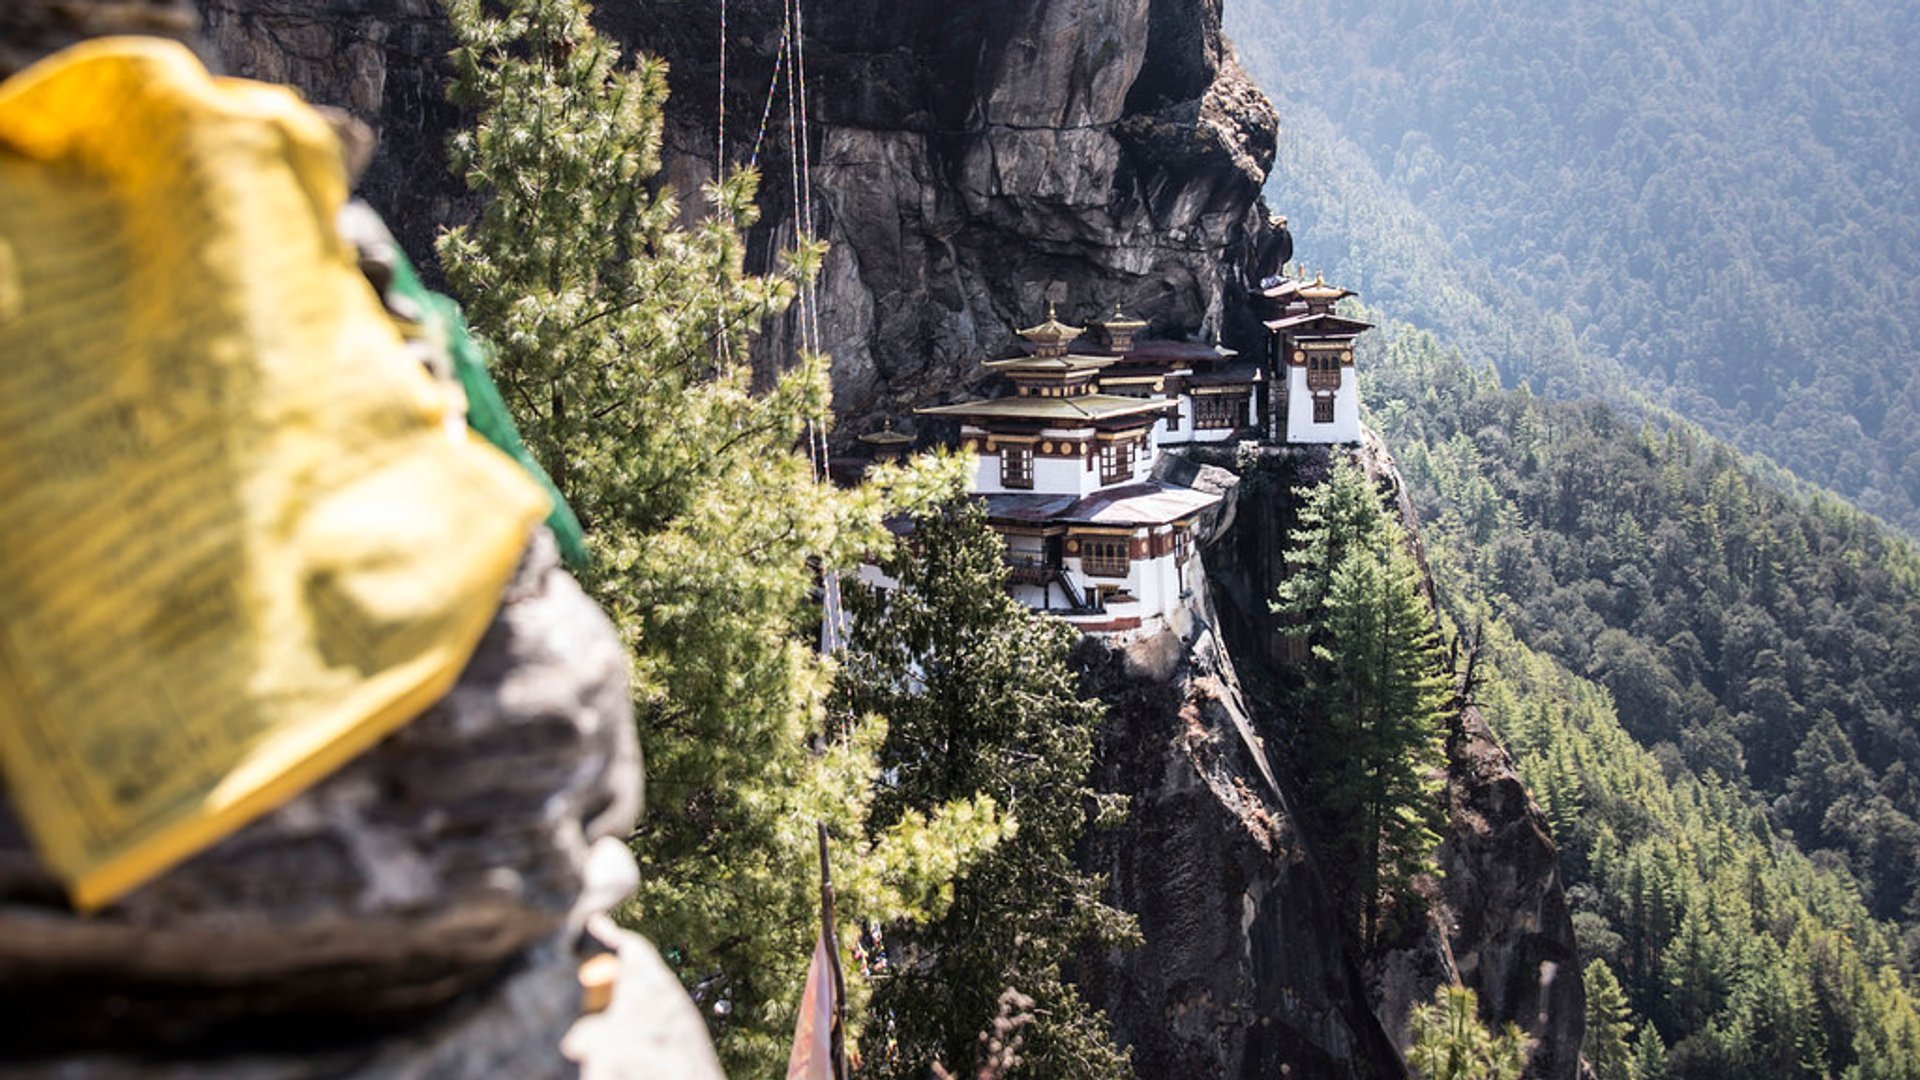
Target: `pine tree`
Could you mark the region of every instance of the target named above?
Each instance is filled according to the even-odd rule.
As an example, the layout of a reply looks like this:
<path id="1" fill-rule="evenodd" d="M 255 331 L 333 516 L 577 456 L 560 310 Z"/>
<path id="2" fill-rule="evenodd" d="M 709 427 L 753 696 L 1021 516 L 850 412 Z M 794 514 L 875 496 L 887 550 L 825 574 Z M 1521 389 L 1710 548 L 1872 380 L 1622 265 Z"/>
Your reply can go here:
<path id="1" fill-rule="evenodd" d="M 1585 1035 L 1581 1052 L 1598 1080 L 1636 1080 L 1632 1052 L 1629 1045 L 1630 1013 L 1623 989 L 1605 962 L 1596 958 L 1587 965 L 1583 977 L 1586 994 Z"/>
<path id="2" fill-rule="evenodd" d="M 1479 1021 L 1477 996 L 1471 989 L 1443 984 L 1437 991 L 1432 1003 L 1416 1007 L 1409 1018 L 1413 1044 L 1408 1054 L 1408 1063 L 1420 1080 L 1519 1080 L 1527 1061 L 1527 1039 L 1515 1025 L 1508 1023 L 1495 1035 Z"/>
<path id="3" fill-rule="evenodd" d="M 1668 1080 L 1668 1058 L 1666 1046 L 1658 1032 L 1651 1024 L 1644 1024 L 1633 1043 L 1634 1077 L 1638 1080 Z"/>
<path id="4" fill-rule="evenodd" d="M 912 541 L 888 567 L 899 586 L 889 591 L 850 590 L 855 625 L 837 700 L 849 713 L 882 713 L 889 724 L 883 755 L 885 787 L 877 802 L 874 824 L 951 800 L 990 796 L 1011 817 L 1017 832 L 953 886 L 953 902 L 944 918 L 923 927 L 887 931 L 891 970 L 876 982 L 873 1011 L 891 1025 L 897 1053 L 868 1061 L 884 1075 L 919 1079 L 935 1061 L 966 1072 L 977 1054 L 976 1033 L 991 1025 L 1001 993 L 1010 988 L 1034 1000 L 1014 1076 L 1084 1078 L 1130 1076 L 1125 1056 L 1113 1049 L 1102 1017 L 1063 979 L 1063 968 L 1082 947 L 1123 944 L 1135 934 L 1130 917 L 1101 903 L 1102 880 L 1077 869 L 1071 855 L 1096 801 L 1088 785 L 1099 704 L 1080 699 L 1067 657 L 1079 635 L 1062 621 L 1033 612 L 1007 595 L 1003 548 L 976 501 L 961 499 L 916 520 Z"/>
<path id="5" fill-rule="evenodd" d="M 1341 460 L 1327 481 L 1311 494 L 1301 515 L 1303 526 L 1276 609 L 1309 619 L 1318 663 L 1309 695 L 1318 717 L 1315 735 L 1305 741 L 1309 759 L 1302 766 L 1321 818 L 1333 828 L 1326 845 L 1330 865 L 1344 867 L 1358 909 L 1360 938 L 1371 947 L 1381 928 L 1383 903 L 1402 894 L 1415 876 L 1429 870 L 1440 823 L 1440 723 L 1450 692 L 1431 611 L 1420 591 L 1420 579 L 1399 527 L 1382 513 L 1377 496 L 1358 468 Z"/>
<path id="6" fill-rule="evenodd" d="M 1379 494 L 1359 467 L 1346 458 L 1336 458 L 1327 480 L 1312 488 L 1300 509 L 1298 523 L 1292 534 L 1293 545 L 1286 555 L 1287 579 L 1281 583 L 1277 600 L 1271 606 L 1276 614 L 1288 615 L 1297 621 L 1299 632 L 1306 633 L 1320 615 L 1329 582 L 1329 574 L 1343 553 L 1356 547 L 1373 546 L 1382 542 L 1384 523 Z"/>
<path id="7" fill-rule="evenodd" d="M 893 814 L 885 831 L 866 828 L 879 726 L 855 727 L 822 741 L 828 672 L 809 646 L 815 566 L 849 566 L 861 552 L 885 549 L 886 484 L 905 497 L 954 488 L 958 467 L 906 474 L 883 470 L 879 486 L 845 494 L 820 481 L 801 446 L 810 417 L 823 423 L 829 397 L 825 358 L 807 354 L 761 389 L 741 349 L 748 335 L 785 308 L 819 262 L 818 248 L 802 248 L 764 277 L 744 273 L 742 228 L 752 223 L 754 176 L 743 170 L 707 191 L 711 216 L 683 230 L 674 193 L 649 181 L 658 168 L 666 68 L 648 56 L 623 67 L 616 46 L 597 35 L 580 0 L 450 0 L 456 101 L 475 109 L 475 126 L 452 140 L 456 167 L 486 202 L 478 223 L 445 233 L 438 248 L 449 280 L 495 353 L 498 381 L 532 449 L 586 523 L 595 566 L 586 579 L 632 648 L 636 712 L 649 768 L 649 811 L 634 839 L 643 884 L 622 914 L 655 939 L 708 1009 L 724 1064 L 736 1075 L 767 1075 L 780 1067 L 818 921 L 815 821 L 830 825 L 843 920 L 937 914 L 944 883 L 1002 834 L 986 798 Z"/>

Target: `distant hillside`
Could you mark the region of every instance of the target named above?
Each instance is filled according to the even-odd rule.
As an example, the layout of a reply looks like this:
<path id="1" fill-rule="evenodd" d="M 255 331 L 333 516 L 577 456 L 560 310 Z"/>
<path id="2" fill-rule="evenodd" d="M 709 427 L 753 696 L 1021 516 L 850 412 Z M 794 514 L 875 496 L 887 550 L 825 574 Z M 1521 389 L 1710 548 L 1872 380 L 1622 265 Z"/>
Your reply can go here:
<path id="1" fill-rule="evenodd" d="M 1390 322 L 1362 354 L 1372 420 L 1398 456 L 1421 518 L 1442 602 L 1463 629 L 1487 628 L 1482 702 L 1554 827 L 1583 961 L 1602 960 L 1620 977 L 1637 1024 L 1652 1023 L 1669 1060 L 1639 1076 L 1708 1077 L 1920 1074 L 1920 1025 L 1910 976 L 1920 945 L 1920 742 L 1911 720 L 1920 704 L 1920 557 L 1906 540 L 1836 500 L 1785 494 L 1761 481 L 1726 446 L 1683 426 L 1650 425 L 1600 403 L 1559 403 L 1498 386 L 1491 372 L 1440 348 L 1431 336 Z"/>
<path id="2" fill-rule="evenodd" d="M 1920 368 L 1910 362 L 1920 338 L 1920 131 L 1920 73 L 1902 45 L 1920 41 L 1920 9 L 1908 4 L 1744 5 L 1713 2 L 1360 2 L 1332 7 L 1245 0 L 1228 5 L 1228 32 L 1283 116 L 1281 155 L 1269 191 L 1276 210 L 1291 215 L 1302 252 L 1399 314 L 1439 328 L 1541 389 L 1591 389 L 1596 378 L 1618 393 L 1644 392 L 1747 449 L 1759 452 L 1910 530 L 1920 527 Z M 1603 362 L 1575 360 L 1574 344 L 1632 374 L 1623 380 Z M 1522 343 L 1504 324 L 1540 326 Z"/>

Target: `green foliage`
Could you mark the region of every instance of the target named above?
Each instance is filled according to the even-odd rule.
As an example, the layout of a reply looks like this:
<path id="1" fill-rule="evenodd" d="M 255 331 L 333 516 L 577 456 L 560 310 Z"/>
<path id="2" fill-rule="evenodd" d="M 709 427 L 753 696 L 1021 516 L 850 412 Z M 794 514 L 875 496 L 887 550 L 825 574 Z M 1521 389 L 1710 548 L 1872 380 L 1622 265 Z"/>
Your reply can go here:
<path id="1" fill-rule="evenodd" d="M 1479 1020 L 1477 996 L 1467 987 L 1444 985 L 1437 989 L 1433 1003 L 1416 1007 L 1409 1018 L 1413 1043 L 1407 1062 L 1421 1080 L 1519 1080 L 1527 1060 L 1527 1040 L 1519 1029 L 1509 1022 L 1495 1035 Z"/>
<path id="2" fill-rule="evenodd" d="M 837 701 L 847 715 L 882 714 L 889 725 L 873 828 L 954 800 L 987 799 L 1004 809 L 1013 829 L 999 847 L 953 885 L 946 915 L 926 925 L 888 928 L 891 968 L 875 982 L 874 1011 L 890 1025 L 895 1052 L 870 1054 L 869 1066 L 888 1076 L 923 1078 L 935 1060 L 962 1070 L 976 1058 L 975 1033 L 991 1027 L 1002 992 L 1010 987 L 1033 999 L 1014 1076 L 1081 1078 L 1128 1076 L 1126 1057 L 1112 1047 L 1103 1018 L 1063 979 L 1063 969 L 1081 948 L 1122 946 L 1136 936 L 1131 918 L 1101 902 L 1103 880 L 1077 870 L 1071 854 L 1097 801 L 1088 783 L 1099 705 L 1080 698 L 1066 658 L 1079 635 L 1061 620 L 1033 612 L 1008 596 L 1002 545 L 977 502 L 961 498 L 916 519 L 912 538 L 887 565 L 897 590 L 850 589 L 854 628 Z"/>
<path id="3" fill-rule="evenodd" d="M 653 937 L 706 1002 L 728 1001 L 729 1016 L 710 1009 L 723 1061 L 738 1075 L 768 1075 L 781 1065 L 817 923 L 815 821 L 830 825 L 843 919 L 929 917 L 944 908 L 947 883 L 1002 835 L 990 796 L 926 802 L 870 828 L 874 760 L 885 726 L 857 724 L 822 742 L 829 671 L 809 647 L 815 565 L 842 566 L 887 544 L 882 515 L 957 486 L 959 470 L 951 461 L 909 472 L 885 471 L 862 491 L 840 492 L 818 480 L 800 445 L 810 417 L 823 422 L 829 395 L 824 357 L 806 356 L 761 388 L 739 347 L 749 333 L 787 306 L 818 256 L 802 250 L 767 277 L 743 273 L 740 228 L 752 221 L 753 176 L 740 172 L 706 193 L 714 212 L 696 227 L 681 230 L 673 193 L 654 184 L 666 87 L 664 65 L 646 56 L 624 69 L 615 46 L 595 33 L 579 0 L 450 1 L 456 100 L 475 109 L 475 127 L 453 140 L 455 165 L 487 203 L 477 224 L 445 233 L 439 248 L 448 279 L 497 355 L 497 378 L 530 446 L 585 521 L 596 560 L 588 584 L 632 648 L 636 709 L 649 765 L 650 811 L 633 841 L 644 883 L 622 914 Z"/>
<path id="4" fill-rule="evenodd" d="M 1901 824 L 1878 800 L 1897 804 L 1908 774 L 1902 646 L 1919 616 L 1912 551 L 1882 529 L 1832 503 L 1782 494 L 1753 478 L 1732 453 L 1686 429 L 1642 426 L 1601 405 L 1556 405 L 1498 384 L 1421 335 L 1396 329 L 1368 357 L 1374 420 L 1399 449 L 1443 605 L 1461 625 L 1486 624 L 1477 699 L 1553 824 L 1582 953 L 1617 975 L 1637 1033 L 1631 1058 L 1638 1078 L 1915 1076 L 1920 1058 L 1901 927 L 1875 918 L 1882 911 L 1908 920 L 1902 860 L 1872 857 L 1903 842 Z M 1827 831 L 1867 837 L 1857 848 L 1835 845 Z"/>
<path id="5" fill-rule="evenodd" d="M 1270 189 L 1276 206 L 1291 215 L 1301 248 L 1398 316 L 1436 328 L 1532 387 L 1648 396 L 1911 529 L 1920 527 L 1920 374 L 1910 361 L 1917 342 L 1913 283 L 1920 277 L 1920 186 L 1900 183 L 1920 158 L 1912 103 L 1920 98 L 1920 71 L 1888 44 L 1920 37 L 1920 8 L 1860 1 L 1790 6 L 1583 0 L 1363 2 L 1316 8 L 1259 0 L 1226 6 L 1229 34 L 1288 122 Z"/>
<path id="6" fill-rule="evenodd" d="M 1322 850 L 1339 886 L 1351 893 L 1360 939 L 1371 947 L 1381 930 L 1383 905 L 1405 896 L 1415 875 L 1433 870 L 1429 856 L 1439 841 L 1441 773 L 1440 723 L 1450 700 L 1436 628 L 1402 530 L 1381 508 L 1379 498 L 1358 466 L 1339 457 L 1328 479 L 1307 495 L 1275 611 L 1292 617 L 1314 640 L 1306 700 L 1317 720 L 1306 727 L 1299 770 L 1322 828 Z"/>
<path id="7" fill-rule="evenodd" d="M 1633 1053 L 1629 1045 L 1630 1011 L 1621 986 L 1604 960 L 1594 958 L 1586 966 L 1583 977 L 1586 999 L 1585 1034 L 1581 1054 L 1591 1067 L 1596 1080 L 1636 1080 Z"/>

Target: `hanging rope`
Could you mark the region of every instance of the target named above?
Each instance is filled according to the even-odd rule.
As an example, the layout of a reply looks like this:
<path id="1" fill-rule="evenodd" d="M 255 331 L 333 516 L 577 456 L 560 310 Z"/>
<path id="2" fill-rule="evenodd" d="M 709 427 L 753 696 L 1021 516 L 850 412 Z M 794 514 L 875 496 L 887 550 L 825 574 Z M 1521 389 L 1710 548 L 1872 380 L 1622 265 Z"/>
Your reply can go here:
<path id="1" fill-rule="evenodd" d="M 775 100 L 784 85 L 787 99 L 787 132 L 789 149 L 789 201 L 796 249 L 811 245 L 815 232 L 808 108 L 809 91 L 805 63 L 803 14 L 799 0 L 784 0 L 781 36 L 759 122 L 748 158 L 749 167 L 757 168 L 770 124 Z M 847 626 L 837 571 L 826 569 L 822 575 L 823 614 L 820 643 L 822 652 L 832 652 L 846 645 Z M 817 281 L 808 281 L 799 287 L 795 325 L 800 351 L 817 356 L 821 346 Z M 716 112 L 716 177 L 725 180 L 726 114 L 727 0 L 721 0 L 719 17 L 720 99 Z M 829 452 L 824 417 L 810 416 L 806 420 L 806 441 L 812 475 L 816 483 L 830 483 Z M 724 327 L 718 345 L 726 349 Z"/>
<path id="2" fill-rule="evenodd" d="M 796 246 L 810 246 L 815 236 L 814 203 L 811 180 L 810 118 L 808 114 L 809 91 L 805 55 L 805 33 L 801 0 L 787 0 L 787 39 L 791 44 L 791 60 L 787 67 L 789 83 L 789 130 L 792 161 L 790 170 Z M 822 575 L 823 611 L 821 642 L 823 651 L 832 652 L 845 646 L 848 628 L 837 571 L 830 568 Z M 817 276 L 801 286 L 799 322 L 803 348 L 811 355 L 819 355 L 821 348 Z M 817 483 L 831 483 L 825 418 L 808 418 L 809 453 Z"/>
<path id="3" fill-rule="evenodd" d="M 771 112 L 779 87 L 790 49 L 790 35 L 787 28 L 783 27 L 782 36 L 776 54 L 775 66 L 769 83 L 768 91 L 749 159 L 749 165 L 757 167 L 760 153 L 770 122 Z"/>
<path id="4" fill-rule="evenodd" d="M 803 220 L 801 235 L 810 240 L 816 233 L 815 210 L 811 184 L 810 123 L 808 113 L 809 92 L 804 48 L 805 38 L 801 0 L 791 0 L 798 90 L 799 125 L 801 138 L 798 148 Z M 806 286 L 807 302 L 803 307 L 803 316 L 808 319 L 813 351 L 821 349 L 819 336 L 817 278 Z"/>

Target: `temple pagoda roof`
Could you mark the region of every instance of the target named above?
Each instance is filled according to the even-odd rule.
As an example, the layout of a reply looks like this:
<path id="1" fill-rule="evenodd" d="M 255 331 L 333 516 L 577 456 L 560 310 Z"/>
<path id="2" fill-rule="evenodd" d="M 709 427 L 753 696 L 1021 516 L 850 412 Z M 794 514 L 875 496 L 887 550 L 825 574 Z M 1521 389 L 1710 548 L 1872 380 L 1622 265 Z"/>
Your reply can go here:
<path id="1" fill-rule="evenodd" d="M 1323 273 L 1317 272 L 1314 281 L 1309 284 L 1302 284 L 1297 293 L 1304 299 L 1314 302 L 1329 302 L 1353 295 L 1354 291 L 1325 283 Z"/>
<path id="2" fill-rule="evenodd" d="M 1078 423 L 1133 418 L 1173 409 L 1177 404 L 1168 400 L 1146 400 L 1109 394 L 1085 394 L 1065 397 L 1012 396 L 917 409 L 918 414 L 996 420 L 1031 420 Z"/>
<path id="3" fill-rule="evenodd" d="M 1115 357 L 1100 357 L 1077 354 L 1026 356 L 1007 359 L 983 361 L 983 367 L 1015 375 L 1025 373 L 1040 374 L 1067 374 L 1096 371 L 1115 362 Z"/>
<path id="4" fill-rule="evenodd" d="M 1119 304 L 1116 300 L 1112 315 L 1103 320 L 1093 321 L 1090 325 L 1101 328 L 1105 332 L 1135 333 L 1146 328 L 1149 324 L 1143 320 L 1124 315 Z"/>
<path id="5" fill-rule="evenodd" d="M 1317 312 L 1290 316 L 1263 323 L 1268 329 L 1276 331 L 1287 330 L 1294 331 L 1296 336 L 1311 335 L 1334 337 L 1353 336 L 1372 328 L 1373 324 L 1327 312 Z"/>
<path id="6" fill-rule="evenodd" d="M 1049 351 L 1059 350 L 1063 351 L 1066 345 L 1084 333 L 1084 328 L 1070 326 L 1059 321 L 1056 316 L 1054 306 L 1050 301 L 1047 320 L 1035 326 L 1015 331 L 1023 338 Z"/>
<path id="7" fill-rule="evenodd" d="M 1220 502 L 1222 495 L 1147 480 L 1106 489 L 1082 497 L 1071 494 L 997 494 L 984 496 L 990 519 L 1031 524 L 1058 523 L 1108 526 L 1157 526 L 1187 518 Z"/>
<path id="8" fill-rule="evenodd" d="M 1304 278 L 1282 277 L 1272 279 L 1258 291 L 1261 296 L 1271 299 L 1297 298 L 1314 303 L 1329 303 L 1348 296 L 1357 295 L 1354 291 L 1326 283 L 1322 272 L 1318 272 L 1310 282 Z"/>

